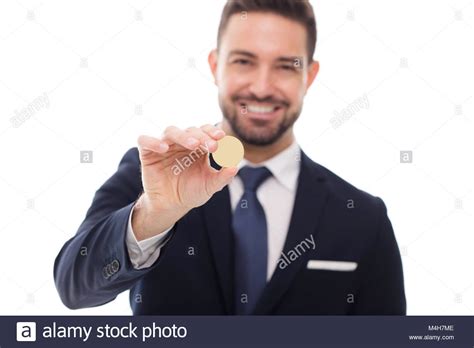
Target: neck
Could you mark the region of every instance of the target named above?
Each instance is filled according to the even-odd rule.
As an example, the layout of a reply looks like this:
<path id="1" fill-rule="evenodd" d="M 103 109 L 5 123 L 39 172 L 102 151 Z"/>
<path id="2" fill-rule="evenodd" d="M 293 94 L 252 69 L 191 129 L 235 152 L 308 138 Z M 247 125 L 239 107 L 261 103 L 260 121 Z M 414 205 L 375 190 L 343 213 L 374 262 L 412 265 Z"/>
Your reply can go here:
<path id="1" fill-rule="evenodd" d="M 275 142 L 269 145 L 262 146 L 249 144 L 242 141 L 244 148 L 245 153 L 244 155 L 245 159 L 252 163 L 257 164 L 267 160 L 271 158 L 284 150 L 290 146 L 295 140 L 293 132 L 292 127 L 291 127 Z M 229 123 L 224 119 L 221 124 L 222 129 L 224 130 L 227 135 L 237 136 L 232 130 Z"/>

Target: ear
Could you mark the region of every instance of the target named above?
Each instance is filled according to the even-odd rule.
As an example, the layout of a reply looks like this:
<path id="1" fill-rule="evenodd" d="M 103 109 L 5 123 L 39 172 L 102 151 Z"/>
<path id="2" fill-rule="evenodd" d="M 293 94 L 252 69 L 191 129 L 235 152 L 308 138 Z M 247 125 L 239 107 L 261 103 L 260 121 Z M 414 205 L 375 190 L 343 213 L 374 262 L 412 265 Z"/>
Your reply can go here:
<path id="1" fill-rule="evenodd" d="M 217 66 L 218 56 L 217 49 L 212 49 L 214 50 L 211 50 L 208 56 L 208 63 L 212 74 L 214 78 L 214 82 L 217 86 Z"/>
<path id="2" fill-rule="evenodd" d="M 306 89 L 307 91 L 314 81 L 319 71 L 319 62 L 317 61 L 312 61 L 308 67 Z"/>

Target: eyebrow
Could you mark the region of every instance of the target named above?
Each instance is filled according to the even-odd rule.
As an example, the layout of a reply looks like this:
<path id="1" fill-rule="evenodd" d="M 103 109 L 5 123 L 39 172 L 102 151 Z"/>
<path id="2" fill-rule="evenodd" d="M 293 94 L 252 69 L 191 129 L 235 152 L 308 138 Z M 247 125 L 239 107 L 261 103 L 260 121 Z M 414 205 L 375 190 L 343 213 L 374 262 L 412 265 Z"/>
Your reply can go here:
<path id="1" fill-rule="evenodd" d="M 246 56 L 250 58 L 258 58 L 256 57 L 258 56 L 251 52 L 244 50 L 231 50 L 229 54 L 229 58 L 233 55 L 241 55 Z M 302 57 L 296 56 L 282 56 L 277 58 L 278 63 L 279 62 L 290 62 L 292 63 L 299 59 L 301 61 L 302 61 Z"/>
<path id="2" fill-rule="evenodd" d="M 242 50 L 231 50 L 229 53 L 229 57 L 233 55 L 243 55 L 252 58 L 256 58 L 258 57 L 254 54 L 248 51 Z"/>

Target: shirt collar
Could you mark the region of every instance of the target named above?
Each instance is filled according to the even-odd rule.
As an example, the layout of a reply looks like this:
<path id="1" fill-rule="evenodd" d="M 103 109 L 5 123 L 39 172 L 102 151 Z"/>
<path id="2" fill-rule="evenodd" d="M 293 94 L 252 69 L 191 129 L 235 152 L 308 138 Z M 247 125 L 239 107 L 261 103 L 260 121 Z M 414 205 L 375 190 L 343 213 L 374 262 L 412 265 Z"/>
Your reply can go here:
<path id="1" fill-rule="evenodd" d="M 291 145 L 276 155 L 265 161 L 257 164 L 250 162 L 244 158 L 238 165 L 239 170 L 242 166 L 259 167 L 264 166 L 268 168 L 277 181 L 278 181 L 284 186 L 292 192 L 296 192 L 297 181 L 300 169 L 300 148 L 297 142 L 293 141 Z"/>

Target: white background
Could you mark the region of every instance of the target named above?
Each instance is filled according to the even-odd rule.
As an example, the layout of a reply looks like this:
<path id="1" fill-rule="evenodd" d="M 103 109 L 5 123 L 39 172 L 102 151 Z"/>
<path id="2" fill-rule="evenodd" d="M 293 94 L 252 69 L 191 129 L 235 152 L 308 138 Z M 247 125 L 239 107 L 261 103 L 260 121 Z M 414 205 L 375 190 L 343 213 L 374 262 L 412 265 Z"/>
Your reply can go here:
<path id="1" fill-rule="evenodd" d="M 7 1 L 1 0 L 0 8 L 0 314 L 131 314 L 126 292 L 111 303 L 98 308 L 70 311 L 60 301 L 53 283 L 53 262 L 63 243 L 75 234 L 98 187 L 113 174 L 126 150 L 135 145 L 139 134 L 159 135 L 167 125 L 187 126 L 218 122 L 221 117 L 217 102 L 217 92 L 207 67 L 207 54 L 214 46 L 223 0 L 114 1 Z M 403 259 L 409 315 L 474 315 L 474 267 L 473 118 L 474 6 L 472 1 L 395 0 L 389 1 L 345 1 L 321 0 L 313 2 L 318 23 L 319 38 L 315 57 L 321 64 L 320 73 L 306 99 L 304 111 L 296 127 L 298 141 L 308 155 L 358 187 L 384 199 L 396 233 Z M 338 129 L 333 128 L 330 119 L 360 97 L 368 97 L 369 108 L 358 111 Z M 15 128 L 10 119 L 45 93 L 50 104 L 39 109 Z M 79 154 L 83 150 L 93 150 L 93 164 L 81 164 Z M 400 163 L 400 151 L 413 151 L 413 163 Z"/>

